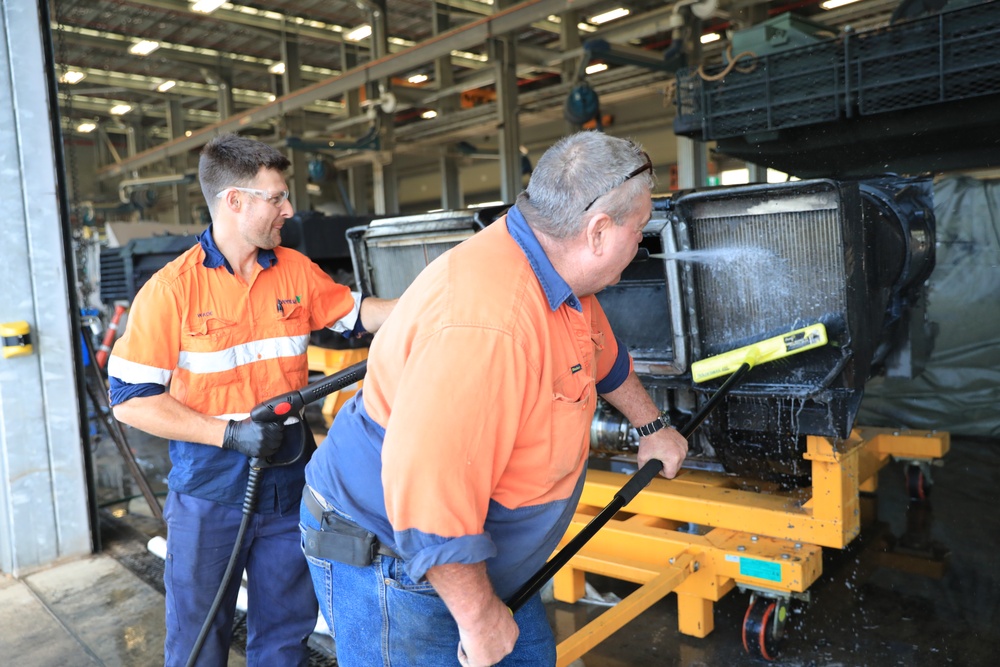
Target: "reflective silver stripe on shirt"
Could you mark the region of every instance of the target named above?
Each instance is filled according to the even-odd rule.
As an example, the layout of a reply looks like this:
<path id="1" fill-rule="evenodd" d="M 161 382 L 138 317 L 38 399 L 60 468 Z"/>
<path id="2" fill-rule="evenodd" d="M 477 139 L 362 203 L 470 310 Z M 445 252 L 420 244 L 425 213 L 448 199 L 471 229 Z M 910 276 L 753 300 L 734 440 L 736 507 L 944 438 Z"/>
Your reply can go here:
<path id="1" fill-rule="evenodd" d="M 108 375 L 129 384 L 157 384 L 165 386 L 169 384 L 172 373 L 171 371 L 127 360 L 111 354 L 108 361 Z"/>
<path id="2" fill-rule="evenodd" d="M 203 352 L 181 351 L 176 366 L 195 374 L 215 373 L 233 370 L 238 367 L 259 361 L 304 355 L 307 351 L 310 336 L 306 335 L 273 338 L 254 341 L 213 352 Z"/>

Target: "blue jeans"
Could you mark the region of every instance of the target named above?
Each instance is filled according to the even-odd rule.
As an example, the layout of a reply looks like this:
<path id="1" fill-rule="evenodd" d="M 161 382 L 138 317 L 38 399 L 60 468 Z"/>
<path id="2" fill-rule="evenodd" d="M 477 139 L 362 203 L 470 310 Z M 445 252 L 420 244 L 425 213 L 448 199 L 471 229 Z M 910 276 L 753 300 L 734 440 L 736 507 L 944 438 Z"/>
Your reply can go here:
<path id="1" fill-rule="evenodd" d="M 301 551 L 294 512 L 252 515 L 228 589 L 199 655 L 197 665 L 214 666 L 227 664 L 238 591 L 243 570 L 247 569 L 247 640 L 246 663 L 248 667 L 305 666 L 310 656 L 306 643 L 316 625 L 317 607 L 307 567 Z M 171 491 L 165 504 L 164 515 L 168 529 L 164 582 L 166 589 L 166 621 L 165 666 L 185 665 L 218 590 L 235 543 L 243 511 Z"/>
<path id="2" fill-rule="evenodd" d="M 444 667 L 458 664 L 459 630 L 453 618 L 430 584 L 414 582 L 406 575 L 403 560 L 378 555 L 368 567 L 358 567 L 306 556 L 320 608 L 336 637 L 337 662 L 340 667 Z M 535 594 L 515 615 L 520 634 L 513 651 L 497 667 L 554 667 L 556 659 L 555 641 L 540 596 Z M 319 523 L 303 505 L 301 512 L 301 526 L 319 529 Z"/>

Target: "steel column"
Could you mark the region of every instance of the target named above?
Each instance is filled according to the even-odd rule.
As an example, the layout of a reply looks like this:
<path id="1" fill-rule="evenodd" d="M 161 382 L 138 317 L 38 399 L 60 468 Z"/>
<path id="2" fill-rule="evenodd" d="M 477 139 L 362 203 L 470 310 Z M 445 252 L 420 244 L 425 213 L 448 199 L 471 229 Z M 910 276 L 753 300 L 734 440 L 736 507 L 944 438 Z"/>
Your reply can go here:
<path id="1" fill-rule="evenodd" d="M 59 205 L 63 187 L 56 166 L 57 143 L 52 119 L 59 114 L 50 92 L 51 74 L 40 18 L 46 7 L 24 2 L 1 2 L 0 7 L 0 98 L 8 100 L 0 105 L 0 155 L 3 159 L 0 182 L 6 208 L 0 236 L 6 259 L 0 265 L 0 281 L 5 287 L 5 298 L 0 301 L 0 322 L 25 320 L 31 327 L 33 354 L 0 359 L 0 570 L 15 575 L 62 558 L 87 554 L 91 549 L 86 472 L 76 359 L 79 332 L 68 315 L 77 305 L 70 292 L 72 259 L 68 241 L 68 217 Z"/>

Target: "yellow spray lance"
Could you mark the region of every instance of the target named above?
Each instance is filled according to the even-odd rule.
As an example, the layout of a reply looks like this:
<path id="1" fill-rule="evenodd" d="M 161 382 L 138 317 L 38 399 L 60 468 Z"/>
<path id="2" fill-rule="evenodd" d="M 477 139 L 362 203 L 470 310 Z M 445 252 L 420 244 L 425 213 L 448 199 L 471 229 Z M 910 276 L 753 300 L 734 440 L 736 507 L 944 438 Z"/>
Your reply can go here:
<path id="1" fill-rule="evenodd" d="M 691 369 L 693 382 L 701 382 L 726 375 L 731 375 L 679 432 L 685 438 L 689 437 L 729 392 L 755 365 L 783 358 L 825 345 L 828 341 L 826 329 L 821 322 L 693 363 Z M 661 461 L 652 458 L 616 493 L 612 501 L 579 532 L 572 540 L 533 575 L 506 603 L 513 613 L 543 587 L 545 583 L 575 555 L 616 513 L 624 507 L 659 474 L 663 467 Z"/>

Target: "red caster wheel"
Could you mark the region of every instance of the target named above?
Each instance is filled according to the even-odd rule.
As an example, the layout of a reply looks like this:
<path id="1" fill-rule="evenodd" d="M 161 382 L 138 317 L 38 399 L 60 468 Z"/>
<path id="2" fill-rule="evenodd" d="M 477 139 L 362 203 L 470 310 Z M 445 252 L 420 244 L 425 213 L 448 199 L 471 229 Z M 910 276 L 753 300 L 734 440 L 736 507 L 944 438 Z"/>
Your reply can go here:
<path id="1" fill-rule="evenodd" d="M 905 482 L 910 501 L 918 501 L 922 502 L 928 500 L 931 490 L 933 484 L 929 473 L 929 465 L 918 463 L 910 463 L 905 468 Z"/>
<path id="2" fill-rule="evenodd" d="M 767 598 L 753 593 L 744 618 L 742 630 L 742 638 L 745 651 L 752 656 L 772 662 L 776 657 L 784 632 L 784 627 L 788 612 L 788 602 L 783 599 Z"/>

